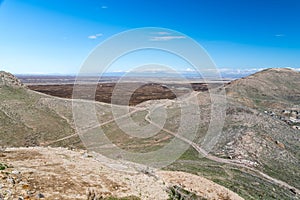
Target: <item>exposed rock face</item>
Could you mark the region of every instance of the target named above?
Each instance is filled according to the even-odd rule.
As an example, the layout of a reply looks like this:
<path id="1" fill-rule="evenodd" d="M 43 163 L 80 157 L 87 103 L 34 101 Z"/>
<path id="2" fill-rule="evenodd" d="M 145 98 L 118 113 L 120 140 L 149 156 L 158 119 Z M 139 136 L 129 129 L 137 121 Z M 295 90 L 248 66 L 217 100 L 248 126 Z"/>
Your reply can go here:
<path id="1" fill-rule="evenodd" d="M 24 87 L 24 85 L 20 80 L 10 73 L 2 71 L 0 71 L 0 86 L 6 85 L 4 86 L 19 87 Z"/>

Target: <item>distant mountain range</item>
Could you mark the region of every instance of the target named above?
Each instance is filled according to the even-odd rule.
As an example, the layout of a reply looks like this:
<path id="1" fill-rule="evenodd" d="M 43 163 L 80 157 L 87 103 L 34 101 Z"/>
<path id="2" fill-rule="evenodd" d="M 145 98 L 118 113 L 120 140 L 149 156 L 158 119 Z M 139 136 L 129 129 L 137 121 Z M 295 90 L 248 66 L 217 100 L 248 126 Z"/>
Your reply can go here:
<path id="1" fill-rule="evenodd" d="M 80 74 L 82 75 L 94 77 L 97 76 L 97 77 L 101 76 L 106 77 L 120 77 L 126 75 L 126 74 L 130 76 L 147 77 L 162 77 L 160 76 L 167 77 L 174 77 L 174 73 L 171 73 L 167 71 L 156 71 L 158 72 L 152 71 L 147 71 L 143 72 L 143 71 L 128 74 L 128 72 L 126 71 L 118 71 L 114 72 L 105 72 L 102 74 L 92 73 Z M 222 78 L 231 79 L 235 79 L 245 77 L 268 68 L 258 68 L 240 69 L 222 68 L 218 69 L 217 67 L 216 72 L 217 73 L 219 73 Z M 48 77 L 62 76 L 67 77 L 75 77 L 79 74 L 75 73 L 66 74 L 54 73 L 43 74 L 41 73 L 28 73 L 24 74 L 18 73 L 19 74 L 14 74 L 19 78 L 31 76 L 29 77 L 37 77 L 41 76 Z M 190 70 L 175 72 L 180 75 L 181 75 L 186 78 L 198 78 L 202 77 L 199 74 L 196 70 L 188 69 Z M 201 72 L 209 77 L 209 69 L 207 72 L 204 68 Z M 286 69 L 291 69 L 295 71 L 300 71 L 300 68 L 288 68 Z"/>

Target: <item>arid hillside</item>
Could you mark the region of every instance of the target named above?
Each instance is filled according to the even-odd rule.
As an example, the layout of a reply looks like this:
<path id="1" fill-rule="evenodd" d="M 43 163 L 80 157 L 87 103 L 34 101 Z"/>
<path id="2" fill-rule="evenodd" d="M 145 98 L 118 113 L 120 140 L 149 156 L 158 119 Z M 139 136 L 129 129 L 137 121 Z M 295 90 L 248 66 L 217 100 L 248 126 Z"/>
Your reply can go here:
<path id="1" fill-rule="evenodd" d="M 133 121 L 142 126 L 152 125 L 153 127 L 157 126 L 159 116 L 156 110 L 165 109 L 166 113 L 166 121 L 160 131 L 152 137 L 146 138 L 131 137 L 119 125 L 131 130 L 136 127 L 130 125 L 122 116 L 116 119 L 112 112 L 111 105 L 99 102 L 75 100 L 84 113 L 86 105 L 93 105 L 98 119 L 90 123 L 88 114 L 82 117 L 82 121 L 86 123 L 84 127 L 87 133 L 102 130 L 112 143 L 127 151 L 142 153 L 154 151 L 163 147 L 175 138 L 182 143 L 192 145 L 178 160 L 163 169 L 169 172 L 159 172 L 175 181 L 177 171 L 182 171 L 206 178 L 233 191 L 245 199 L 299 199 L 300 177 L 300 132 L 297 121 L 300 109 L 299 73 L 288 69 L 268 69 L 245 78 L 233 81 L 225 86 L 226 96 L 224 103 L 226 114 L 223 128 L 216 144 L 209 153 L 202 146 L 211 119 L 222 120 L 223 113 L 211 113 L 212 104 L 209 91 L 194 91 L 177 99 L 169 100 L 150 100 L 134 106 L 116 106 L 115 109 L 130 109 L 129 115 Z M 0 137 L 0 146 L 10 148 L 32 146 L 40 146 L 63 147 L 71 149 L 86 149 L 75 128 L 72 110 L 72 100 L 55 97 L 33 91 L 25 87 L 11 74 L 1 72 L 0 89 Z M 185 121 L 183 125 L 180 122 L 182 115 L 181 106 L 188 106 L 188 102 L 198 106 L 201 114 L 199 118 L 196 138 L 190 141 L 188 131 L 184 137 L 178 136 L 179 126 L 191 126 L 192 121 Z M 23 149 L 9 149 L 0 160 L 7 165 L 11 164 L 17 168 L 25 164 L 18 161 L 17 151 L 22 153 Z M 101 142 L 95 140 L 93 145 L 104 151 L 109 151 L 109 146 L 105 145 L 101 146 Z M 110 195 L 120 197 L 119 192 L 125 196 L 132 195 L 143 199 L 147 198 L 133 193 L 123 193 L 119 191 Z M 196 191 L 199 185 L 193 182 L 190 187 L 186 187 L 187 191 Z M 211 199 L 207 193 L 198 193 L 194 195 Z M 85 193 L 74 188 L 80 197 Z M 41 193 L 51 195 L 45 188 Z M 209 193 L 217 194 L 217 191 L 213 190 Z M 222 91 L 217 88 L 213 88 L 214 91 Z M 191 102 L 194 97 L 199 100 Z M 56 184 L 61 184 L 58 178 Z M 84 188 L 90 188 L 89 183 Z M 39 151 L 46 151 L 42 147 Z M 67 172 L 72 176 L 72 171 Z M 36 169 L 40 165 L 36 163 Z"/>
<path id="2" fill-rule="evenodd" d="M 176 195 L 180 194 L 192 197 L 195 199 L 207 199 L 224 200 L 228 199 L 241 200 L 241 197 L 229 190 L 207 179 L 197 176 L 182 172 L 175 172 L 155 170 L 150 169 L 143 166 L 109 159 L 100 155 L 86 152 L 82 150 L 72 151 L 62 148 L 46 148 L 36 147 L 34 148 L 10 148 L 0 154 L 1 158 L 0 172 L 1 183 L 0 198 L 9 199 L 21 199 L 78 200 L 86 199 L 91 200 L 106 199 L 134 200 L 145 199 L 150 200 L 154 199 L 158 200 L 171 199 L 172 192 L 176 191 Z"/>
<path id="3" fill-rule="evenodd" d="M 228 96 L 233 99 L 242 103 L 250 107 L 259 108 L 264 108 L 264 107 L 281 109 L 286 106 L 300 105 L 300 73 L 290 69 L 284 68 L 278 69 L 267 69 L 256 73 L 247 77 L 233 81 L 226 86 Z"/>
<path id="4" fill-rule="evenodd" d="M 0 119 L 1 117 L 0 126 L 0 133 L 1 137 L 0 142 L 0 146 L 6 146 L 10 147 L 15 146 L 37 146 L 46 141 L 54 140 L 60 137 L 75 133 L 74 129 L 67 116 L 71 117 L 71 113 L 66 113 L 66 117 L 59 114 L 59 109 L 64 109 L 64 101 L 60 100 L 56 106 L 60 108 L 56 110 L 49 105 L 43 104 L 47 99 L 51 99 L 51 97 L 33 92 L 22 85 L 15 77 L 8 73 L 0 72 Z M 79 140 L 74 140 L 73 143 L 79 143 Z"/>

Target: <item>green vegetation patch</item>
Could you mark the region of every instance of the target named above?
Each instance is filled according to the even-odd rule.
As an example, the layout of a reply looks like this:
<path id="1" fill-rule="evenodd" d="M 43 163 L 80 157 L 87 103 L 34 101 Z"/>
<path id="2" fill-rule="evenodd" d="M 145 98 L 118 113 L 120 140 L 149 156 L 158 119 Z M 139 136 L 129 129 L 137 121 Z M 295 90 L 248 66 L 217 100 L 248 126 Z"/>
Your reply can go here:
<path id="1" fill-rule="evenodd" d="M 199 157 L 197 152 L 193 149 L 189 149 L 175 162 L 171 165 L 165 168 L 165 170 L 179 171 L 183 171 L 204 177 L 214 182 L 227 188 L 236 193 L 245 199 L 283 199 L 296 199 L 299 198 L 288 189 L 279 186 L 270 182 L 256 173 L 247 169 L 239 168 L 226 164 L 221 164 L 211 160 L 204 158 Z"/>
<path id="2" fill-rule="evenodd" d="M 169 199 L 167 200 L 206 200 L 206 198 L 201 197 L 196 195 L 196 194 L 190 191 L 183 189 L 183 188 L 176 185 L 169 187 L 167 190 L 169 194 Z"/>
<path id="3" fill-rule="evenodd" d="M 8 165 L 1 163 L 0 164 L 0 170 L 4 170 L 9 167 L 8 166 Z"/>

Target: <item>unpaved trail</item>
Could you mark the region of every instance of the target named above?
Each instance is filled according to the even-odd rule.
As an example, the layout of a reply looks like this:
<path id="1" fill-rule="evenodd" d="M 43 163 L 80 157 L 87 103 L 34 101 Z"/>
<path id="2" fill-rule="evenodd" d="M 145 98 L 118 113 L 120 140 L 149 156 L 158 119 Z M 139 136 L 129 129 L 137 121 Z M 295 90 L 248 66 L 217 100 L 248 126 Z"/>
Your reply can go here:
<path id="1" fill-rule="evenodd" d="M 292 186 L 285 182 L 274 178 L 252 167 L 250 167 L 244 164 L 237 160 L 230 160 L 217 157 L 210 154 L 204 149 L 199 146 L 197 144 L 178 134 L 166 129 L 155 123 L 149 118 L 151 110 L 148 110 L 148 114 L 145 116 L 145 120 L 149 123 L 172 135 L 173 136 L 192 146 L 198 153 L 206 158 L 219 163 L 234 165 L 235 166 L 248 169 L 256 173 L 257 173 L 266 179 L 270 182 L 294 191 L 299 195 L 300 195 L 300 191 L 297 187 Z M 194 93 L 187 99 L 194 97 L 192 95 L 198 95 Z M 165 104 L 161 104 L 162 107 Z"/>
<path id="2" fill-rule="evenodd" d="M 262 178 L 263 177 L 270 182 L 289 189 L 296 191 L 297 195 L 300 195 L 300 191 L 299 189 L 294 187 L 283 181 L 274 178 L 252 167 L 250 167 L 244 164 L 237 160 L 233 160 L 223 159 L 212 155 L 207 152 L 197 144 L 178 134 L 164 128 L 150 120 L 149 117 L 151 113 L 151 109 L 147 109 L 147 106 L 148 105 L 146 105 L 142 107 L 133 107 L 133 110 L 124 115 L 122 115 L 118 117 L 96 125 L 92 127 L 87 128 L 85 131 L 102 126 L 115 121 L 116 120 L 121 119 L 125 117 L 127 117 L 139 111 L 142 111 L 147 110 L 148 114 L 145 116 L 145 120 L 149 123 L 155 126 L 177 138 L 190 145 L 200 154 L 209 159 L 216 162 L 226 164 L 237 166 L 237 167 L 242 168 L 248 169 L 256 173 L 251 175 L 258 176 L 255 174 L 259 174 Z M 79 134 L 74 134 L 60 139 L 48 143 L 44 145 L 47 145 L 52 144 L 56 142 L 62 141 L 69 138 L 77 136 Z M 199 92 L 192 92 L 191 94 L 184 99 L 181 99 L 181 101 L 186 101 L 191 99 L 199 94 Z M 167 100 L 165 103 L 161 103 L 159 106 L 166 106 L 164 105 L 168 103 Z M 148 104 L 146 102 L 144 104 Z"/>
<path id="3" fill-rule="evenodd" d="M 133 107 L 131 111 L 126 114 L 120 116 L 104 122 L 87 128 L 81 131 L 81 134 L 83 134 L 88 131 L 94 129 L 98 127 L 100 127 L 113 122 L 120 119 L 127 117 L 139 111 L 147 110 L 145 109 L 147 108 Z M 57 139 L 58 140 L 51 141 L 41 144 L 41 146 L 46 146 L 62 141 L 70 138 L 79 136 L 79 134 L 77 133 L 61 138 Z M 60 115 L 61 117 L 61 114 Z"/>

